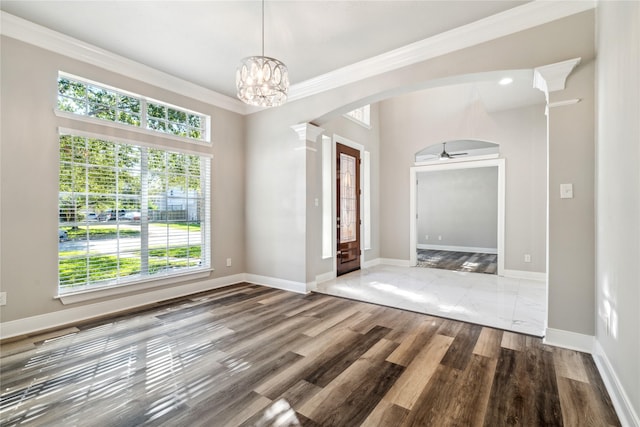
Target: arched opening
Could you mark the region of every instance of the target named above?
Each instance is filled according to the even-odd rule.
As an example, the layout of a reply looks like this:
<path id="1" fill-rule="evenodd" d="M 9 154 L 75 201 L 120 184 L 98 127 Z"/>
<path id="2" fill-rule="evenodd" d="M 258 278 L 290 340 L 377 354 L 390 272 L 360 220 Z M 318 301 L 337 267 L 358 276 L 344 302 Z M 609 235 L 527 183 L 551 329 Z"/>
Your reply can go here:
<path id="1" fill-rule="evenodd" d="M 437 161 L 466 160 L 491 157 L 497 157 L 499 154 L 499 144 L 487 141 L 472 139 L 464 139 L 462 140 L 453 140 L 445 141 L 427 146 L 415 154 L 415 160 L 416 164 Z"/>
<path id="2" fill-rule="evenodd" d="M 422 245 L 442 243 L 451 246 L 465 246 L 450 241 L 451 234 L 418 231 L 416 185 L 421 175 L 437 169 L 441 172 L 471 170 L 493 172 L 496 192 L 501 191 L 501 207 L 494 201 L 493 232 L 495 244 L 466 243 L 473 248 L 492 248 L 497 256 L 493 275 L 509 285 L 496 287 L 510 291 L 491 300 L 497 304 L 484 312 L 481 320 L 468 316 L 480 302 L 472 300 L 441 301 L 425 309 L 416 300 L 433 301 L 429 296 L 417 297 L 412 285 L 421 286 L 415 280 L 410 283 L 396 283 L 385 275 L 384 282 L 395 286 L 376 289 L 371 292 L 388 292 L 379 300 L 386 304 L 396 301 L 402 307 L 539 335 L 543 333 L 546 314 L 542 297 L 535 325 L 521 323 L 514 313 L 513 307 L 521 305 L 515 291 L 523 280 L 536 279 L 535 292 L 544 295 L 544 276 L 546 269 L 546 134 L 545 99 L 542 93 L 531 87 L 533 70 L 520 70 L 512 74 L 516 77 L 509 91 L 497 82 L 506 72 L 498 72 L 447 80 L 442 87 L 428 81 L 421 87 L 377 99 L 371 106 L 372 129 L 366 130 L 341 117 L 346 111 L 335 112 L 313 121 L 330 133 L 349 136 L 372 151 L 372 192 L 374 210 L 373 241 L 380 263 L 404 268 L 417 265 L 417 249 Z M 355 288 L 352 282 L 342 286 L 337 294 L 368 299 L 369 290 Z M 472 280 L 465 272 L 466 288 L 472 287 L 469 281 L 485 281 L 491 276 L 483 274 Z M 491 314 L 500 314 L 495 323 L 486 321 Z M 368 135 L 378 139 L 370 146 L 366 139 Z M 472 214 L 477 206 L 467 206 L 466 210 Z M 409 178 L 405 172 L 413 168 L 414 172 Z M 497 178 L 502 173 L 502 190 Z M 478 229 L 485 226 L 470 224 Z"/>

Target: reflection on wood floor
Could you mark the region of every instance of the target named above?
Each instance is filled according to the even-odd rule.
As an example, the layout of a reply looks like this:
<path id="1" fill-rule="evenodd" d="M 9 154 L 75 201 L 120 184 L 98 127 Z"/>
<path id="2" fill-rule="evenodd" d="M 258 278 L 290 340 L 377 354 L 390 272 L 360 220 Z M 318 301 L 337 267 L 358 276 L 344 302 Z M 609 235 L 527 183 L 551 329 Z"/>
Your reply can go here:
<path id="1" fill-rule="evenodd" d="M 2 410 L 0 423 L 5 426 L 27 423 L 37 426 L 128 426 L 151 425 L 188 426 L 496 426 L 502 425 L 545 426 L 620 425 L 590 354 L 545 346 L 540 339 L 494 329 L 320 294 L 301 295 L 254 285 L 239 285 L 154 306 L 143 311 L 2 344 Z"/>
<path id="2" fill-rule="evenodd" d="M 458 271 L 493 274 L 497 273 L 497 254 L 476 253 L 421 249 L 417 249 L 417 267 L 424 267 Z"/>

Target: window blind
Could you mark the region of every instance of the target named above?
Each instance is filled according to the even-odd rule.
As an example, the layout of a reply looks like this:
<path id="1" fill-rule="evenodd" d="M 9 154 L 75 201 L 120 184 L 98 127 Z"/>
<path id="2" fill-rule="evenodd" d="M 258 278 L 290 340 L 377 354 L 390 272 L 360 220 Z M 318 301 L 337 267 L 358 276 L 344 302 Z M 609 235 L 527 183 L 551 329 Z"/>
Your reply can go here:
<path id="1" fill-rule="evenodd" d="M 60 157 L 59 190 L 59 290 L 61 294 L 96 288 L 115 286 L 159 277 L 209 269 L 210 262 L 210 158 L 202 155 L 149 147 L 99 138 L 64 133 L 59 135 Z"/>

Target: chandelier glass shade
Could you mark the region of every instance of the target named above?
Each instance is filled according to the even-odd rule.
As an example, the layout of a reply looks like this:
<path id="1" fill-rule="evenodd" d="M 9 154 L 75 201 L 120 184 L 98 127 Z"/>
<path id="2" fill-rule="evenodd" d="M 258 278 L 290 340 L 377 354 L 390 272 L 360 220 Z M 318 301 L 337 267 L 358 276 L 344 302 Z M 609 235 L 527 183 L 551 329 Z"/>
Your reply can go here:
<path id="1" fill-rule="evenodd" d="M 247 104 L 262 107 L 272 107 L 281 105 L 286 102 L 289 85 L 288 70 L 285 64 L 278 60 L 273 58 L 262 56 L 253 56 L 243 58 L 236 72 L 236 80 L 237 94 L 238 98 Z"/>
<path id="2" fill-rule="evenodd" d="M 236 79 L 237 95 L 240 100 L 250 105 L 262 107 L 269 107 L 280 106 L 286 102 L 289 85 L 288 69 L 284 63 L 274 58 L 264 56 L 264 0 L 262 0 L 262 55 L 243 58 L 236 71 Z"/>

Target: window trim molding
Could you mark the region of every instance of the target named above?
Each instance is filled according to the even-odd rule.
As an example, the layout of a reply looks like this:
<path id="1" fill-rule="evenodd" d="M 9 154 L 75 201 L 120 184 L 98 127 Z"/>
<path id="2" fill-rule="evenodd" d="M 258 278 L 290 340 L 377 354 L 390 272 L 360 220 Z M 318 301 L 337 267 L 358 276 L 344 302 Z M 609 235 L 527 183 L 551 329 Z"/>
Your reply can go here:
<path id="1" fill-rule="evenodd" d="M 59 299 L 63 305 L 71 304 L 113 296 L 148 289 L 165 286 L 172 283 L 180 283 L 208 277 L 215 269 L 213 265 L 213 249 L 211 245 L 211 217 L 212 189 L 211 182 L 207 182 L 209 207 L 205 213 L 205 220 L 208 225 L 208 232 L 203 237 L 203 243 L 206 248 L 207 265 L 199 268 L 194 268 L 183 272 L 144 277 L 109 285 L 86 288 L 76 291 L 60 292 L 60 283 L 58 282 L 55 299 Z M 155 149 L 178 152 L 185 154 L 199 156 L 210 160 L 209 180 L 211 178 L 211 173 L 213 153 L 204 153 L 186 148 L 167 147 L 157 144 L 123 138 L 116 136 L 63 127 L 58 126 L 57 130 L 58 142 L 61 135 L 68 135 L 105 140 L 114 143 L 121 143 Z M 95 119 L 99 124 L 104 125 L 104 120 Z M 78 116 L 68 112 L 74 119 Z M 129 131 L 130 126 L 122 125 Z M 59 263 L 59 252 L 57 256 Z"/>

